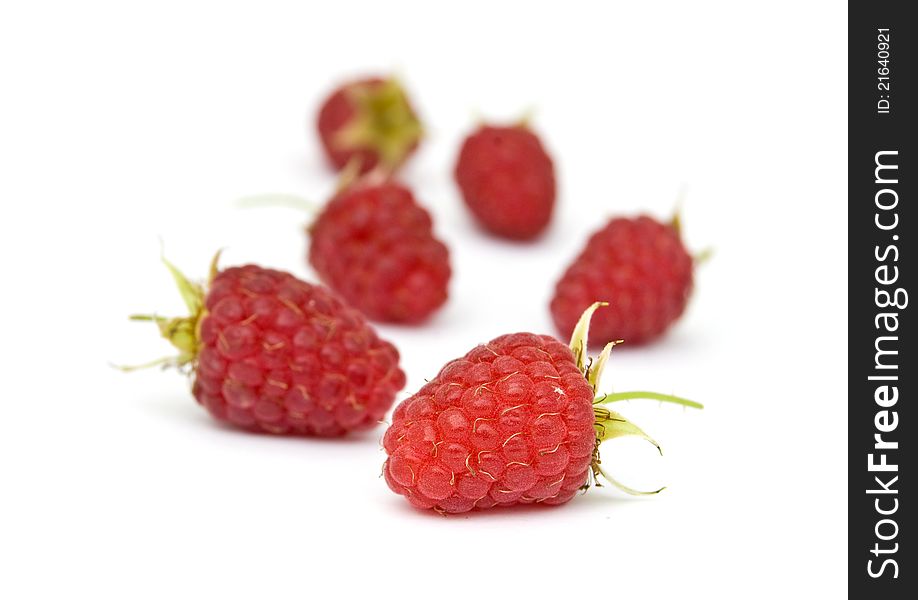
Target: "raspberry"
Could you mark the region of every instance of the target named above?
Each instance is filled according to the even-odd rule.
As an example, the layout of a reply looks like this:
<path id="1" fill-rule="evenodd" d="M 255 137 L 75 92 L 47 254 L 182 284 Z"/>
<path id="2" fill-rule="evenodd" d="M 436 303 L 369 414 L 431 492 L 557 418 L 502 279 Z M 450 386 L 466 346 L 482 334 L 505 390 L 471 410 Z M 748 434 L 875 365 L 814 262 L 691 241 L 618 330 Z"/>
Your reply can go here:
<path id="1" fill-rule="evenodd" d="M 323 281 L 350 303 L 372 319 L 391 322 L 416 323 L 424 320 L 447 300 L 450 275 L 449 254 L 445 245 L 433 236 L 431 216 L 417 204 L 410 190 L 396 182 L 371 183 L 365 177 L 332 199 L 312 225 L 310 231 L 309 261 Z"/>
<path id="2" fill-rule="evenodd" d="M 641 493 L 616 483 L 601 467 L 597 448 L 603 440 L 624 435 L 639 435 L 657 445 L 641 430 L 604 405 L 618 400 L 648 397 L 701 408 L 698 404 L 678 398 L 646 392 L 611 394 L 594 400 L 596 384 L 613 344 L 608 345 L 597 361 L 585 365 L 584 351 L 587 325 L 598 303 L 587 310 L 569 347 L 550 336 L 521 333 L 500 336 L 445 365 L 436 377 L 396 408 L 392 423 L 384 435 L 383 444 L 388 457 L 382 472 L 389 487 L 416 507 L 451 513 L 522 503 L 564 504 L 599 475 L 630 493 Z"/>
<path id="3" fill-rule="evenodd" d="M 359 161 L 359 171 L 365 173 L 378 165 L 392 173 L 416 149 L 422 134 L 422 127 L 402 88 L 395 79 L 369 78 L 349 83 L 338 88 L 325 100 L 319 112 L 317 126 L 321 142 L 331 163 L 339 170 L 353 160 Z"/>
<path id="4" fill-rule="evenodd" d="M 556 187 L 553 164 L 537 136 L 524 125 L 505 127 L 483 125 L 464 141 L 457 162 L 454 175 L 466 203 L 481 225 L 498 236 L 521 240 L 534 238 L 542 232 L 549 223 L 555 201 Z"/>
<path id="5" fill-rule="evenodd" d="M 362 315 L 321 286 L 310 285 L 287 273 L 251 265 L 229 268 L 219 272 L 213 269 L 208 291 L 191 283 L 168 263 L 192 315 L 184 318 L 133 317 L 157 322 L 163 335 L 182 351 L 178 358 L 167 361 L 178 366 L 189 366 L 194 374 L 193 395 L 215 418 L 246 429 L 281 434 L 335 436 L 375 426 L 389 409 L 397 392 L 405 385 L 405 377 L 398 365 L 399 355 L 394 345 L 379 339 Z"/>
<path id="6" fill-rule="evenodd" d="M 573 329 L 581 312 L 596 300 L 609 301 L 610 308 L 598 314 L 591 328 L 590 345 L 599 345 L 619 338 L 631 344 L 645 343 L 662 334 L 684 311 L 693 285 L 693 260 L 680 239 L 677 223 L 663 224 L 646 215 L 635 218 L 615 218 L 590 238 L 585 248 L 570 266 L 557 284 L 550 311 L 561 334 L 569 334 Z"/>

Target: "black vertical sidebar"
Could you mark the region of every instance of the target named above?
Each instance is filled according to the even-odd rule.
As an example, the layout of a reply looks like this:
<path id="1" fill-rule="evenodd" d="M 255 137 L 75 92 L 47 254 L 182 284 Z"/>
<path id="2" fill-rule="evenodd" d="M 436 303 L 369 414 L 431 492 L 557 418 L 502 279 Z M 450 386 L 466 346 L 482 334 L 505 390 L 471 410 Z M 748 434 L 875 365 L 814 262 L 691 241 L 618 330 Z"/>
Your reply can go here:
<path id="1" fill-rule="evenodd" d="M 918 401 L 918 366 L 912 349 L 918 342 L 914 323 L 917 300 L 915 251 L 918 224 L 913 206 L 918 192 L 918 140 L 913 113 L 918 110 L 916 44 L 918 21 L 905 15 L 910 2 L 860 2 L 849 4 L 848 46 L 849 100 L 848 196 L 849 401 L 849 590 L 859 597 L 892 599 L 910 597 L 918 587 L 918 568 L 903 557 L 915 555 L 914 515 L 917 509 L 915 496 L 903 492 L 903 487 L 916 488 L 915 447 L 918 442 L 917 411 L 911 406 Z"/>

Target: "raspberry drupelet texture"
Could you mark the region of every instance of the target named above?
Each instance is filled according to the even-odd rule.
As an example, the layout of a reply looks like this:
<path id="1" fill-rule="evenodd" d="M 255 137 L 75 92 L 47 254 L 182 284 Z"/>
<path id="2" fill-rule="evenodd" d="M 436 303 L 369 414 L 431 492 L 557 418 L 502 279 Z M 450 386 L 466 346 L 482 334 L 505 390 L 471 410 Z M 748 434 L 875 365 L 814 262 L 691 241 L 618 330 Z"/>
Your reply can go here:
<path id="1" fill-rule="evenodd" d="M 700 404 L 674 396 L 642 391 L 597 395 L 598 381 L 615 343 L 608 344 L 594 361 L 585 356 L 590 317 L 603 303 L 594 303 L 582 313 L 568 347 L 550 336 L 522 333 L 503 335 L 446 364 L 436 377 L 396 408 L 392 423 L 382 439 L 387 458 L 382 473 L 391 490 L 406 497 L 414 507 L 452 513 L 525 503 L 563 504 L 601 477 L 627 493 L 641 495 L 659 493 L 637 491 L 616 481 L 602 466 L 599 454 L 601 442 L 623 436 L 638 436 L 661 448 L 652 438 L 607 405 L 620 401 L 642 398 L 701 408 Z"/>
<path id="2" fill-rule="evenodd" d="M 576 364 L 570 348 L 550 336 L 521 333 L 501 336 L 444 366 L 440 373 L 417 393 L 397 407 L 383 441 L 388 458 L 383 472 L 390 489 L 405 496 L 413 506 L 456 513 L 499 505 L 539 502 L 556 505 L 569 501 L 588 480 L 596 438 L 594 430 L 593 391 Z"/>
<path id="3" fill-rule="evenodd" d="M 358 163 L 360 172 L 365 173 L 378 166 L 390 172 L 398 168 L 415 150 L 422 135 L 422 127 L 403 89 L 395 79 L 369 78 L 345 84 L 337 89 L 325 100 L 318 114 L 317 127 L 321 143 L 331 164 L 339 171 L 354 160 Z"/>
<path id="4" fill-rule="evenodd" d="M 648 342 L 662 334 L 684 312 L 693 286 L 693 260 L 681 240 L 677 225 L 661 223 L 647 215 L 634 218 L 616 218 L 591 236 L 585 248 L 569 267 L 557 284 L 550 308 L 556 326 L 561 334 L 570 334 L 583 311 L 597 299 L 608 301 L 610 307 L 597 313 L 590 328 L 590 344 L 597 346 L 619 338 L 630 345 Z"/>
<path id="5" fill-rule="evenodd" d="M 512 239 L 524 240 L 534 238 L 544 230 L 550 221 L 556 197 L 556 185 L 553 163 L 537 136 L 524 125 L 504 127 L 483 125 L 465 139 L 455 169 L 455 178 L 466 204 L 482 226 L 496 235 Z"/>
<path id="6" fill-rule="evenodd" d="M 250 265 L 223 270 L 213 281 L 205 301 L 206 312 L 201 323 L 201 347 L 193 390 L 196 398 L 218 419 L 274 433 L 295 433 L 328 436 L 341 435 L 349 431 L 374 427 L 389 409 L 397 392 L 405 385 L 405 377 L 398 365 L 399 354 L 393 345 L 380 339 L 360 314 L 325 289 L 305 283 L 286 273 Z"/>
<path id="7" fill-rule="evenodd" d="M 308 284 L 285 272 L 249 265 L 217 271 L 215 258 L 208 289 L 191 282 L 167 262 L 192 315 L 172 319 L 142 316 L 132 318 L 156 321 L 163 336 L 182 352 L 178 357 L 157 362 L 190 368 L 194 376 L 193 395 L 216 419 L 247 429 L 278 434 L 338 436 L 351 431 L 374 427 L 387 412 L 405 381 L 395 346 L 379 338 L 360 312 L 350 307 L 324 287 Z"/>
<path id="8" fill-rule="evenodd" d="M 331 200 L 310 228 L 309 261 L 324 282 L 347 301 L 374 320 L 405 323 L 417 323 L 426 319 L 447 300 L 451 271 L 447 246 L 434 237 L 431 217 L 425 209 L 418 205 L 409 189 L 395 182 L 369 183 L 358 181 Z"/>

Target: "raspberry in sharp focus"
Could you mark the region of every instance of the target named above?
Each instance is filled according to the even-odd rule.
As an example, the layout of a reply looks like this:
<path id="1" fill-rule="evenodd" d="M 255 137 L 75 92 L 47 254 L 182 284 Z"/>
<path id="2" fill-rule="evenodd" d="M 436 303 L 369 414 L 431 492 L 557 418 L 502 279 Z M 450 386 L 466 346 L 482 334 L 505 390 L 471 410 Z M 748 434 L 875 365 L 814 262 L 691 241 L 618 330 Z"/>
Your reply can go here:
<path id="1" fill-rule="evenodd" d="M 416 201 L 408 188 L 392 181 L 373 183 L 359 180 L 331 200 L 310 228 L 309 261 L 324 282 L 346 300 L 374 320 L 417 324 L 425 319 L 446 302 L 451 273 L 448 248 L 433 235 L 431 216 Z"/>
<path id="2" fill-rule="evenodd" d="M 521 240 L 534 238 L 544 230 L 550 221 L 556 197 L 556 185 L 553 163 L 537 136 L 524 125 L 503 127 L 483 125 L 465 139 L 459 154 L 454 174 L 465 202 L 480 224 L 489 231 L 499 236 Z"/>
<path id="3" fill-rule="evenodd" d="M 645 343 L 661 335 L 685 310 L 693 284 L 693 259 L 684 246 L 676 226 L 662 223 L 648 216 L 633 218 L 616 218 L 591 236 L 585 248 L 569 267 L 557 284 L 550 308 L 557 330 L 565 335 L 570 334 L 582 312 L 596 300 L 608 301 L 610 307 L 597 314 L 590 328 L 590 344 L 596 346 L 621 338 L 630 345 Z"/>
<path id="4" fill-rule="evenodd" d="M 388 457 L 383 470 L 387 485 L 416 507 L 452 513 L 523 503 L 564 504 L 599 475 L 627 492 L 642 494 L 615 481 L 601 466 L 598 450 L 602 440 L 634 434 L 656 443 L 622 416 L 608 409 L 607 404 L 625 399 L 650 398 L 701 408 L 695 403 L 679 398 L 647 392 L 627 392 L 595 398 L 599 375 L 613 345 L 609 344 L 597 360 L 586 362 L 585 349 L 588 322 L 599 302 L 586 310 L 569 347 L 552 337 L 528 333 L 506 334 L 473 349 L 461 358 L 449 362 L 413 396 L 398 405 L 382 441 Z"/>
<path id="5" fill-rule="evenodd" d="M 193 395 L 215 418 L 243 428 L 271 433 L 334 436 L 375 426 L 387 412 L 405 381 L 395 346 L 380 339 L 358 310 L 349 307 L 324 287 L 308 284 L 285 272 L 249 265 L 216 271 L 216 258 L 207 290 L 190 282 L 169 264 L 192 316 L 181 318 L 139 317 L 157 322 L 164 337 L 170 340 L 182 353 L 171 363 L 191 368 L 194 376 Z"/>
<path id="6" fill-rule="evenodd" d="M 321 107 L 318 115 L 317 128 L 322 145 L 331 164 L 339 171 L 352 161 L 359 161 L 359 171 L 364 174 L 378 166 L 391 173 L 399 167 L 415 150 L 422 136 L 422 126 L 410 103 L 404 90 L 394 78 L 366 78 L 343 85 L 330 94 Z"/>

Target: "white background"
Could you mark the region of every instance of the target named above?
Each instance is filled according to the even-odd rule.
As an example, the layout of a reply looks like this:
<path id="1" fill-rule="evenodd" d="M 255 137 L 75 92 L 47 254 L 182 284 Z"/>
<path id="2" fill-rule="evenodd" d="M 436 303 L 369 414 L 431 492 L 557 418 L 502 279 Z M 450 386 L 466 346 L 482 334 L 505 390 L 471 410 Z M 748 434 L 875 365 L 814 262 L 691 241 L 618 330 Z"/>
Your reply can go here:
<path id="1" fill-rule="evenodd" d="M 5 3 L 0 10 L 0 243 L 2 247 L 2 411 L 0 415 L 0 597 L 205 598 L 381 597 L 536 598 L 578 594 L 652 598 L 840 597 L 846 586 L 847 18 L 842 3 L 773 2 L 759 9 L 732 2 L 558 4 L 465 2 L 305 3 Z M 637 487 L 670 486 L 658 497 L 636 500 L 597 488 L 561 507 L 491 511 L 450 518 L 414 511 L 380 480 L 382 428 L 341 442 L 249 435 L 216 425 L 192 399 L 187 381 L 173 371 L 120 374 L 107 363 L 138 363 L 170 353 L 151 326 L 126 321 L 132 311 L 181 314 L 182 305 L 158 259 L 160 236 L 169 259 L 201 278 L 214 250 L 226 246 L 223 265 L 255 262 L 314 279 L 304 261 L 306 213 L 280 208 L 241 211 L 232 203 L 246 194 L 281 191 L 324 202 L 335 182 L 322 160 L 311 126 L 319 100 L 343 77 L 394 69 L 403 77 L 430 133 L 404 174 L 450 247 L 455 271 L 449 304 L 424 328 L 379 327 L 400 348 L 409 380 L 403 400 L 448 360 L 497 335 L 518 330 L 553 332 L 547 306 L 555 280 L 592 231 L 615 213 L 669 216 L 684 185 L 683 228 L 691 249 L 714 248 L 685 317 L 664 340 L 645 349 L 616 348 L 602 387 L 676 392 L 707 404 L 701 413 L 636 401 L 620 409 L 663 443 L 663 459 L 639 440 L 608 443 L 603 457 L 621 479 Z M 459 141 L 477 118 L 514 119 L 529 109 L 557 164 L 561 197 L 550 233 L 533 245 L 503 243 L 480 234 L 465 211 L 450 176 Z"/>

